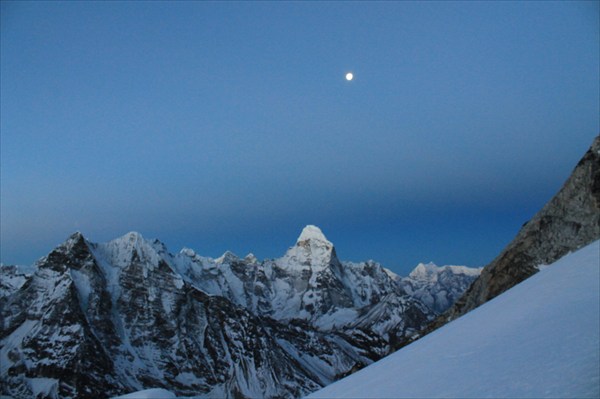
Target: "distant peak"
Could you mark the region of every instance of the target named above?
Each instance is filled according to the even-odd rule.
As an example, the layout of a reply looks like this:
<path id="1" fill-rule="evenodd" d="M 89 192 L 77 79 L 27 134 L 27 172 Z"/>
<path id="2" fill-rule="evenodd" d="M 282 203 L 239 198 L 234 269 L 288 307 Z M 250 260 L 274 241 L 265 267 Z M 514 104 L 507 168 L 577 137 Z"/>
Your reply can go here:
<path id="1" fill-rule="evenodd" d="M 70 250 L 75 247 L 79 247 L 82 245 L 87 246 L 87 241 L 81 232 L 77 231 L 69 236 L 69 237 L 61 246 Z"/>
<path id="2" fill-rule="evenodd" d="M 252 264 L 257 263 L 258 263 L 258 259 L 256 257 L 253 253 L 250 253 L 245 256 L 244 260 Z"/>
<path id="3" fill-rule="evenodd" d="M 77 231 L 72 234 L 71 235 L 68 239 L 71 240 L 75 240 L 75 241 L 79 240 L 84 239 L 84 238 L 83 234 L 79 231 Z"/>
<path id="4" fill-rule="evenodd" d="M 130 231 L 122 237 L 122 238 L 130 240 L 130 241 L 143 240 L 143 239 L 142 235 L 138 232 L 134 231 Z"/>
<path id="5" fill-rule="evenodd" d="M 193 258 L 197 255 L 195 251 L 194 250 L 190 248 L 185 247 L 181 249 L 180 253 L 191 258 Z"/>
<path id="6" fill-rule="evenodd" d="M 59 247 L 65 248 L 69 251 L 77 247 L 82 248 L 82 246 L 87 246 L 87 241 L 81 232 L 77 231 L 69 236 L 67 240 L 62 244 Z"/>
<path id="7" fill-rule="evenodd" d="M 309 240 L 313 240 L 320 241 L 331 244 L 322 232 L 319 227 L 312 225 L 307 225 L 302 231 L 300 235 L 297 240 L 298 243 Z"/>
<path id="8" fill-rule="evenodd" d="M 438 266 L 432 262 L 428 263 L 419 263 L 410 273 L 408 277 L 415 279 L 430 279 L 444 268 Z"/>
<path id="9" fill-rule="evenodd" d="M 229 263 L 233 261 L 239 260 L 239 258 L 232 252 L 228 250 L 222 255 L 222 256 L 216 259 L 215 258 L 216 263 Z"/>
<path id="10" fill-rule="evenodd" d="M 333 244 L 327 239 L 319 228 L 313 225 L 308 225 L 302 231 L 297 241 L 295 246 L 289 248 L 284 257 L 279 259 L 278 263 L 286 268 L 293 267 L 291 268 L 309 266 L 313 268 L 322 269 L 327 267 L 332 264 L 339 264 Z"/>

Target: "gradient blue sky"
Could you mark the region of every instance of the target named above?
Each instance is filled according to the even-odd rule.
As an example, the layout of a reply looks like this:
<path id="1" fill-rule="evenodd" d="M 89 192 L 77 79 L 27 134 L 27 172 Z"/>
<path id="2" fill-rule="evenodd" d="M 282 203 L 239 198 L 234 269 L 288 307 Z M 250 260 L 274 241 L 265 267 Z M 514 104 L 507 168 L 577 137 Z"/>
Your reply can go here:
<path id="1" fill-rule="evenodd" d="M 599 2 L 367 2 L 214 3 L 204 2 L 1 2 L 1 258 L 4 263 L 32 264 L 77 229 L 92 241 L 107 241 L 134 229 L 148 238 L 160 238 L 174 253 L 185 245 L 214 258 L 229 249 L 241 256 L 252 250 L 259 258 L 279 257 L 293 243 L 305 224 L 317 224 L 334 243 L 341 258 L 358 261 L 371 258 L 404 275 L 420 261 L 481 266 L 493 259 L 523 225 L 561 186 L 599 131 Z M 356 75 L 351 83 L 343 78 L 348 70 Z"/>

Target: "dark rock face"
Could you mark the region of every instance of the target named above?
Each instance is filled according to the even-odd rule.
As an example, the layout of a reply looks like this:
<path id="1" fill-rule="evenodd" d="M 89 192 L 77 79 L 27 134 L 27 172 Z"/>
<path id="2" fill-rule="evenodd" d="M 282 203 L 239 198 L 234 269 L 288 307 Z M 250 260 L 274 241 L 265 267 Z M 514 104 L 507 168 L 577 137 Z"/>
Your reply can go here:
<path id="1" fill-rule="evenodd" d="M 68 241 L 41 260 L 34 275 L 16 293 L 0 299 L 2 322 L 1 340 L 2 392 L 17 397 L 69 397 L 103 397 L 120 391 L 122 387 L 112 376 L 113 362 L 106 349 L 93 332 L 80 301 L 78 291 L 69 273 L 69 267 L 90 270 L 94 270 L 94 261 L 81 235 L 71 237 Z M 51 387 L 39 392 L 37 386 L 47 384 Z"/>
<path id="2" fill-rule="evenodd" d="M 398 283 L 399 278 L 375 262 L 345 263 L 339 261 L 332 245 L 315 226 L 308 226 L 296 244 L 280 259 L 259 262 L 251 255 L 241 259 L 229 252 L 217 259 L 204 258 L 187 249 L 173 256 L 160 241 L 147 241 L 134 232 L 105 244 L 90 243 L 78 232 L 37 263 L 34 274 L 24 275 L 15 267 L 2 267 L 0 274 L 5 282 L 0 293 L 0 312 L 2 328 L 0 334 L 1 392 L 16 398 L 102 398 L 153 387 L 164 388 L 182 396 L 207 395 L 214 397 L 299 397 L 318 389 L 385 356 L 432 320 L 434 314 L 430 308 L 407 294 Z"/>
<path id="3" fill-rule="evenodd" d="M 576 167 L 561 189 L 531 220 L 524 225 L 515 238 L 500 254 L 497 258 L 484 268 L 480 276 L 450 310 L 437 319 L 429 329 L 434 329 L 466 313 L 502 293 L 538 271 L 538 266 L 552 263 L 569 252 L 576 250 L 600 238 L 600 136 L 598 136 Z"/>

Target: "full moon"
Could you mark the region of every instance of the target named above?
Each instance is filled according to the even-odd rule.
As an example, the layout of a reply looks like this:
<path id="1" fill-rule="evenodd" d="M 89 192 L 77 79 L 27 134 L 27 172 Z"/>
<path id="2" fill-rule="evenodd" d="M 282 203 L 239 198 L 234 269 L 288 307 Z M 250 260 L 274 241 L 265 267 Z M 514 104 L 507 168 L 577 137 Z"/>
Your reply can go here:
<path id="1" fill-rule="evenodd" d="M 353 79 L 353 75 L 350 71 L 349 73 L 347 73 L 345 77 L 347 81 L 351 81 Z"/>

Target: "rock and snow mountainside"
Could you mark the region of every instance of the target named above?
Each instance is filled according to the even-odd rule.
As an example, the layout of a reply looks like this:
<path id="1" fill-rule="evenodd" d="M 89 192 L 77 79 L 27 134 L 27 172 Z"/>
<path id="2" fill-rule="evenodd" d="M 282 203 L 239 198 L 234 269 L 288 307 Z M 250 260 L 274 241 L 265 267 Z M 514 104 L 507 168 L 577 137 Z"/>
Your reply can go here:
<path id="1" fill-rule="evenodd" d="M 13 293 L 22 287 L 26 280 L 30 277 L 33 272 L 30 268 L 25 268 L 21 266 L 11 265 L 6 265 L 0 264 L 0 297 L 4 297 L 9 295 Z"/>
<path id="2" fill-rule="evenodd" d="M 318 330 L 327 331 L 360 327 L 374 331 L 387 340 L 400 340 L 421 328 L 432 315 L 430 309 L 406 294 L 397 283 L 393 273 L 372 261 L 359 263 L 341 262 L 338 258 L 334 247 L 316 226 L 307 226 L 300 235 L 295 245 L 281 258 L 258 263 L 252 255 L 241 259 L 229 252 L 215 260 L 196 255 L 193 251 L 185 249 L 168 260 L 190 285 L 210 294 L 222 296 L 258 315 L 270 317 L 282 321 L 293 319 L 302 319 Z"/>
<path id="3" fill-rule="evenodd" d="M 435 321 L 430 328 L 432 330 L 464 314 L 498 295 L 537 272 L 536 266 L 540 264 L 550 264 L 569 252 L 582 247 L 600 238 L 600 136 L 597 136 L 589 148 L 559 192 L 529 221 L 525 224 L 511 243 L 488 265 L 484 268 L 480 276 L 450 310 Z"/>
<path id="4" fill-rule="evenodd" d="M 431 309 L 435 314 L 440 314 L 447 310 L 468 288 L 481 273 L 482 268 L 471 268 L 463 266 L 443 266 L 439 267 L 432 263 L 425 264 L 421 263 L 407 277 L 399 279 L 399 283 L 406 293 L 419 300 Z"/>
<path id="5" fill-rule="evenodd" d="M 399 278 L 374 262 L 342 263 L 338 259 L 333 246 L 315 226 L 308 226 L 282 258 L 259 262 L 252 255 L 241 259 L 228 252 L 218 259 L 202 257 L 188 248 L 173 256 L 158 240 L 148 241 L 135 232 L 104 244 L 90 243 L 79 232 L 36 263 L 34 274 L 25 275 L 10 267 L 1 267 L 2 278 L 12 276 L 0 295 L 0 359 L 1 393 L 18 398 L 41 397 L 107 397 L 149 388 L 165 388 L 179 395 L 206 395 L 214 397 L 297 397 L 315 390 L 388 354 L 393 346 L 424 326 L 435 314 L 422 303 L 407 294 L 397 282 Z"/>
<path id="6" fill-rule="evenodd" d="M 391 355 L 309 396 L 309 398 L 512 398 L 599 398 L 600 392 L 600 241 L 597 241 L 565 257 L 487 303 Z"/>

